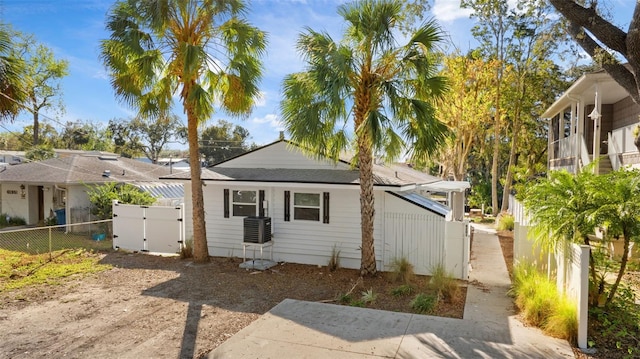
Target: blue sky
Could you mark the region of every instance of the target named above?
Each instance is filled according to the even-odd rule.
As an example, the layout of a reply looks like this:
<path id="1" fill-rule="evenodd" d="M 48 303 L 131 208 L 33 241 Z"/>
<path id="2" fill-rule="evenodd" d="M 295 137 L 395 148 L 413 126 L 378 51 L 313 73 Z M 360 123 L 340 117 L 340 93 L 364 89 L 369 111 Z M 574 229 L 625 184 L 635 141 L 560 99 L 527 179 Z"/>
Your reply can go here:
<path id="1" fill-rule="evenodd" d="M 111 118 L 132 118 L 136 111 L 117 101 L 105 70 L 99 60 L 99 41 L 108 37 L 103 25 L 107 13 L 114 1 L 94 0 L 0 0 L 0 21 L 11 24 L 18 31 L 34 34 L 39 41 L 52 49 L 57 57 L 69 60 L 69 75 L 63 80 L 62 85 L 66 113 L 58 118 L 61 123 L 78 120 L 107 123 Z M 265 73 L 261 86 L 264 96 L 247 120 L 229 119 L 221 112 L 214 115 L 206 124 L 214 124 L 219 119 L 231 120 L 248 129 L 255 143 L 264 144 L 274 141 L 282 128 L 279 122 L 280 85 L 285 74 L 302 70 L 303 64 L 295 49 L 295 42 L 299 33 L 307 26 L 317 30 L 326 30 L 336 39 L 340 39 L 341 27 L 341 18 L 336 15 L 337 6 L 345 1 L 333 0 L 253 0 L 249 2 L 248 18 L 251 23 L 268 33 L 269 44 L 267 54 L 264 59 Z M 430 15 L 436 18 L 449 36 L 452 44 L 463 51 L 478 45 L 469 32 L 472 26 L 468 11 L 459 8 L 459 0 L 434 0 Z M 617 22 L 625 27 L 628 23 L 635 3 L 629 0 L 612 0 L 612 7 Z M 24 114 L 14 124 L 6 126 L 15 131 L 21 131 L 23 126 L 32 124 L 30 117 Z M 182 116 L 181 108 L 177 106 L 173 112 Z M 184 148 L 184 145 L 172 144 L 169 148 Z"/>

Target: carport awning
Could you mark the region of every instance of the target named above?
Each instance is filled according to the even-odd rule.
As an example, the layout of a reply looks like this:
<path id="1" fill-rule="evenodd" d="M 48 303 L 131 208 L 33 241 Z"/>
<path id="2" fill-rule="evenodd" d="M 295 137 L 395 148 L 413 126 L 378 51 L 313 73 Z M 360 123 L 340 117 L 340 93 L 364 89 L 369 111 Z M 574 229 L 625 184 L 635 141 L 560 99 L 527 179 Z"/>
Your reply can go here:
<path id="1" fill-rule="evenodd" d="M 450 218 L 451 209 L 448 207 L 438 202 L 425 197 L 417 193 L 387 192 L 420 207 L 421 207 L 448 219 Z"/>
<path id="2" fill-rule="evenodd" d="M 462 192 L 470 188 L 470 183 L 466 181 L 438 181 L 438 182 L 422 185 L 421 188 L 429 191 L 436 192 Z"/>

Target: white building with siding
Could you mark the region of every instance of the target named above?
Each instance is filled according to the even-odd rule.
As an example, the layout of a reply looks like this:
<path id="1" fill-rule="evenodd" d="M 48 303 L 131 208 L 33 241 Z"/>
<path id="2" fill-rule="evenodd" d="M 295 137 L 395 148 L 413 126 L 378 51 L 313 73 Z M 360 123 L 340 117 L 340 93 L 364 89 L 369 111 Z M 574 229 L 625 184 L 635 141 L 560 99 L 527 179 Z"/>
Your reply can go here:
<path id="1" fill-rule="evenodd" d="M 334 247 L 340 251 L 340 266 L 359 269 L 361 254 L 359 171 L 346 161 L 333 162 L 327 159 L 309 158 L 297 145 L 285 140 L 281 140 L 202 170 L 207 237 L 210 255 L 242 257 L 244 248 L 253 253 L 253 248 L 244 246 L 244 219 L 249 216 L 267 217 L 271 218 L 272 247 L 265 250 L 265 258 L 272 251 L 274 261 L 319 265 L 327 265 Z M 442 263 L 458 278 L 468 278 L 469 242 L 465 223 L 451 220 L 452 212 L 450 208 L 422 196 L 418 192 L 421 188 L 441 182 L 439 178 L 402 166 L 375 164 L 374 169 L 374 186 L 375 204 L 374 237 L 378 270 L 388 270 L 393 259 L 404 257 L 410 260 L 418 274 L 429 274 L 435 265 Z M 192 208 L 190 186 L 184 185 L 186 218 L 191 218 Z M 161 178 L 188 181 L 190 173 L 184 172 Z M 192 237 L 192 221 L 186 220 L 186 239 Z"/>

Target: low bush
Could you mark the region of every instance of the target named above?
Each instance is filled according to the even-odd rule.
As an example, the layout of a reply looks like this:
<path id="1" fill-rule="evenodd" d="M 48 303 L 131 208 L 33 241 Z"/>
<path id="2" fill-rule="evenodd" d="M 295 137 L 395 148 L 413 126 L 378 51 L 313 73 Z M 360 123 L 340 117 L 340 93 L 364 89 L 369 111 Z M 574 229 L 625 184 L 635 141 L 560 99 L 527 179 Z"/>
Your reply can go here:
<path id="1" fill-rule="evenodd" d="M 526 322 L 539 327 L 549 335 L 560 338 L 575 341 L 577 333 L 577 313 L 575 304 L 557 291 L 555 283 L 551 281 L 537 270 L 533 264 L 521 264 L 514 267 L 513 284 L 509 294 L 514 296 L 516 305 L 521 312 Z"/>
<path id="2" fill-rule="evenodd" d="M 406 284 L 410 282 L 415 276 L 414 269 L 413 265 L 409 261 L 409 260 L 403 257 L 404 258 L 396 258 L 392 260 L 391 267 L 390 275 L 392 281 L 397 282 L 399 281 Z"/>
<path id="3" fill-rule="evenodd" d="M 365 303 L 366 304 L 375 302 L 378 296 L 379 295 L 372 290 L 374 289 L 370 289 L 366 291 L 363 291 L 361 294 L 361 301 Z"/>
<path id="4" fill-rule="evenodd" d="M 515 220 L 513 216 L 509 214 L 506 213 L 502 213 L 498 218 L 497 223 L 497 229 L 502 231 L 506 230 L 509 231 L 513 231 L 515 224 Z"/>
<path id="5" fill-rule="evenodd" d="M 193 256 L 193 240 L 186 240 L 183 245 L 180 252 L 180 256 L 182 259 L 186 259 L 194 257 Z"/>
<path id="6" fill-rule="evenodd" d="M 0 214 L 0 228 L 4 227 L 15 226 L 25 225 L 26 223 L 25 219 L 17 216 L 12 217 L 8 215 L 3 213 L 4 214 Z"/>
<path id="7" fill-rule="evenodd" d="M 423 314 L 427 314 L 432 313 L 438 303 L 438 299 L 437 295 L 431 295 L 420 293 L 413 299 L 410 303 L 411 308 L 417 313 Z"/>
<path id="8" fill-rule="evenodd" d="M 391 293 L 394 297 L 398 297 L 405 296 L 410 294 L 414 291 L 413 287 L 407 284 L 404 284 L 392 289 Z"/>
<path id="9" fill-rule="evenodd" d="M 431 277 L 429 278 L 428 287 L 437 292 L 439 296 L 443 299 L 447 301 L 451 301 L 455 298 L 460 294 L 460 289 L 456 280 L 451 274 L 446 271 L 443 264 L 436 265 L 438 266 L 433 267 Z"/>

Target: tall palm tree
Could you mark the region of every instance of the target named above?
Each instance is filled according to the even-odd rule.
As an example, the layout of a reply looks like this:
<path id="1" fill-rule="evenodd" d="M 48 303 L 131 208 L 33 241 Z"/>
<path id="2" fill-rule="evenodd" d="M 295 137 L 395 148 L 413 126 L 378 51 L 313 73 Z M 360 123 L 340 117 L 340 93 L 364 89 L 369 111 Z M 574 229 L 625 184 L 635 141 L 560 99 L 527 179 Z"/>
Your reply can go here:
<path id="1" fill-rule="evenodd" d="M 12 120 L 22 109 L 20 104 L 26 100 L 26 87 L 22 80 L 25 68 L 24 61 L 11 55 L 14 45 L 11 40 L 10 31 L 0 23 L 0 120 L 8 119 Z"/>
<path id="2" fill-rule="evenodd" d="M 158 115 L 170 110 L 174 95 L 178 95 L 187 118 L 193 218 L 194 261 L 199 262 L 209 261 L 206 235 L 198 137 L 198 125 L 212 116 L 217 106 L 230 114 L 247 114 L 251 109 L 258 94 L 257 83 L 262 74 L 261 56 L 266 47 L 266 34 L 252 26 L 241 17 L 246 10 L 242 0 L 119 0 L 110 11 L 106 25 L 111 37 L 101 42 L 101 58 L 111 73 L 112 84 L 118 97 L 131 106 L 138 109 L 141 115 Z"/>
<path id="3" fill-rule="evenodd" d="M 412 156 L 424 156 L 432 152 L 445 142 L 447 127 L 435 118 L 434 101 L 441 98 L 446 89 L 446 80 L 438 75 L 433 53 L 434 47 L 442 38 L 442 32 L 436 22 L 426 22 L 413 32 L 405 45 L 399 46 L 396 37 L 403 15 L 403 2 L 398 0 L 365 0 L 342 5 L 337 10 L 346 23 L 342 41 L 337 43 L 326 33 L 307 29 L 298 37 L 297 48 L 306 61 L 306 71 L 287 75 L 283 83 L 284 97 L 281 106 L 284 123 L 293 140 L 317 154 L 337 159 L 340 152 L 350 145 L 350 134 L 354 135 L 357 165 L 359 169 L 362 243 L 361 275 L 376 274 L 373 228 L 374 228 L 373 153 L 383 153 L 387 159 L 397 158 L 405 148 L 409 148 Z M 352 123 L 353 133 L 347 128 Z"/>

